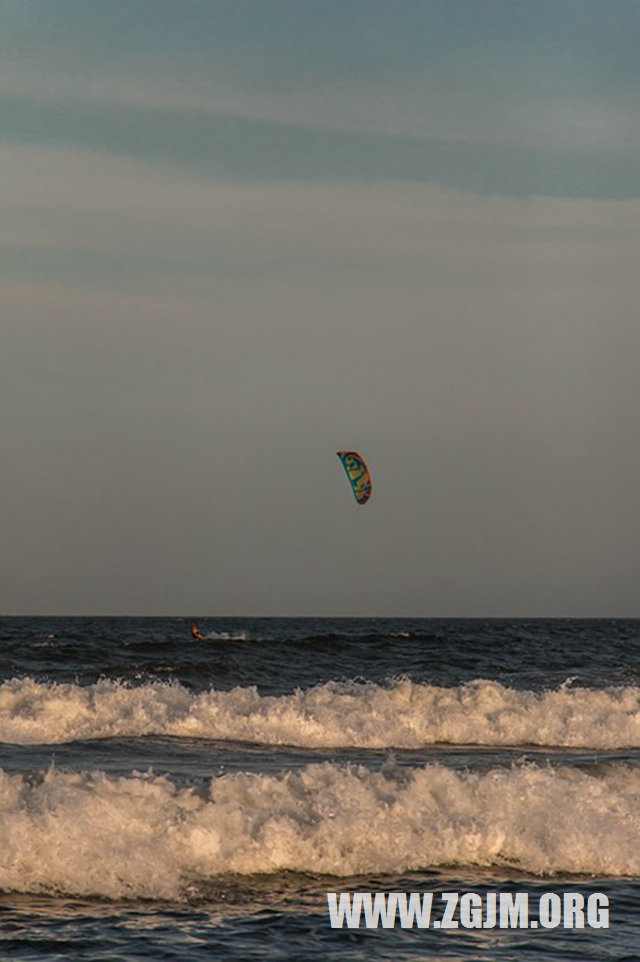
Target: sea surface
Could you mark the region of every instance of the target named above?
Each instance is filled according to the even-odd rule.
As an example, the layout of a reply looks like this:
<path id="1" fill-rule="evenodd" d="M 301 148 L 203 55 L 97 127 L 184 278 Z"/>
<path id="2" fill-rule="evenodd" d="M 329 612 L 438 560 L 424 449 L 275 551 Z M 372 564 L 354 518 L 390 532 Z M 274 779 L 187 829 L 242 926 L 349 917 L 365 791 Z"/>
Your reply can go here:
<path id="1" fill-rule="evenodd" d="M 0 959 L 176 960 L 392 959 L 487 960 L 628 960 L 640 958 L 640 621 L 602 620 L 261 619 L 193 617 L 185 618 L 0 618 Z M 466 929 L 331 929 L 326 892 L 434 892 L 434 913 L 442 892 L 528 892 L 531 906 L 542 893 L 605 893 L 610 900 L 610 928 Z M 205 641 L 191 639 L 191 622 L 200 625 Z"/>

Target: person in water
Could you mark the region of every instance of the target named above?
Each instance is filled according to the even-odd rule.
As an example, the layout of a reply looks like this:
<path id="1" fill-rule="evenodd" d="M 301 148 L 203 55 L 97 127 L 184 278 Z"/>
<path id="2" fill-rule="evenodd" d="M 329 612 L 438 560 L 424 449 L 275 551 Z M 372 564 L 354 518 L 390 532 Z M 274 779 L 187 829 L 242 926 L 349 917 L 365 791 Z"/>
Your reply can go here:
<path id="1" fill-rule="evenodd" d="M 204 636 L 200 632 L 195 623 L 191 628 L 191 632 L 192 636 L 195 640 L 205 640 Z"/>

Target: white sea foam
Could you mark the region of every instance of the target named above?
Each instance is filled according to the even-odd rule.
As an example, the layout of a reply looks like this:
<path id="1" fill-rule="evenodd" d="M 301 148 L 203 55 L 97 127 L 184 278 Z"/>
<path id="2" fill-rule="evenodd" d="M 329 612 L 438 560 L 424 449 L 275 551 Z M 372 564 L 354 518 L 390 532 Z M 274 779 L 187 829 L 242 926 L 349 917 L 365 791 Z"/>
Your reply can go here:
<path id="1" fill-rule="evenodd" d="M 214 778 L 204 789 L 178 788 L 169 778 L 146 775 L 113 778 L 99 772 L 68 773 L 52 769 L 38 778 L 0 772 L 0 889 L 27 892 L 61 892 L 112 897 L 178 898 L 222 874 L 276 873 L 283 870 L 336 875 L 391 874 L 418 871 L 442 865 L 509 867 L 528 874 L 586 873 L 602 876 L 640 876 L 640 771 L 620 763 L 607 766 L 596 776 L 573 768 L 526 765 L 482 773 L 459 772 L 437 765 L 419 769 L 377 772 L 325 763 L 277 776 L 242 773 Z"/>
<path id="2" fill-rule="evenodd" d="M 436 743 L 586 747 L 602 749 L 640 747 L 640 689 L 636 687 L 596 690 L 565 686 L 546 692 L 517 691 L 490 681 L 477 681 L 451 689 L 402 681 L 384 688 L 375 684 L 328 684 L 282 696 L 261 696 L 255 687 L 194 693 L 178 684 L 153 683 L 134 688 L 108 679 L 89 686 L 43 683 L 24 678 L 9 680 L 0 686 L 0 741 L 22 744 L 67 742 L 80 739 L 166 735 L 305 747 L 418 748 Z"/>

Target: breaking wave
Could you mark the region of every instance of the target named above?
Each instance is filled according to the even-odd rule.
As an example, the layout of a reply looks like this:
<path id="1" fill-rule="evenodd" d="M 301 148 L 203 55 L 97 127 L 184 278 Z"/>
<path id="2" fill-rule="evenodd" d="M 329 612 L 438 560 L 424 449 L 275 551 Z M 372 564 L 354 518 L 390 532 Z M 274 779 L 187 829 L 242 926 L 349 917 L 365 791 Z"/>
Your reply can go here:
<path id="1" fill-rule="evenodd" d="M 228 874 L 278 873 L 285 870 L 343 876 L 416 872 L 441 865 L 507 867 L 544 877 L 560 873 L 624 876 L 640 875 L 640 771 L 632 766 L 611 762 L 594 775 L 569 767 L 523 765 L 481 773 L 457 772 L 442 766 L 374 772 L 325 762 L 277 776 L 242 773 L 217 777 L 199 788 L 178 786 L 169 778 L 147 774 L 116 778 L 100 772 L 69 773 L 53 769 L 34 775 L 0 773 L 0 889 L 5 891 L 177 899 L 206 892 L 207 882 Z"/>
<path id="2" fill-rule="evenodd" d="M 565 686 L 550 691 L 538 692 L 511 690 L 496 682 L 481 680 L 449 689 L 402 680 L 391 685 L 331 683 L 281 696 L 263 696 L 253 687 L 195 693 L 178 684 L 151 683 L 134 688 L 110 679 L 87 686 L 38 682 L 27 677 L 0 684 L 0 741 L 18 744 L 50 744 L 85 739 L 155 735 L 203 738 L 311 748 L 418 748 L 438 743 L 496 746 L 527 745 L 612 749 L 640 747 L 640 688 L 628 687 L 599 690 Z"/>

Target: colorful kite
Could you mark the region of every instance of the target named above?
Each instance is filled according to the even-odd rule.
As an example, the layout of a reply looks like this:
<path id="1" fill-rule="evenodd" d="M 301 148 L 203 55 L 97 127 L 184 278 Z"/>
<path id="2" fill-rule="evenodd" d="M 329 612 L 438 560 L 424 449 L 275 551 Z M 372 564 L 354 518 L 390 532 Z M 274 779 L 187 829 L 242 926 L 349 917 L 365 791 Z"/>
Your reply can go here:
<path id="1" fill-rule="evenodd" d="M 366 503 L 370 498 L 372 491 L 372 485 L 369 471 L 365 462 L 361 456 L 355 451 L 339 451 L 337 454 L 341 461 L 351 485 L 356 501 L 361 505 Z"/>

